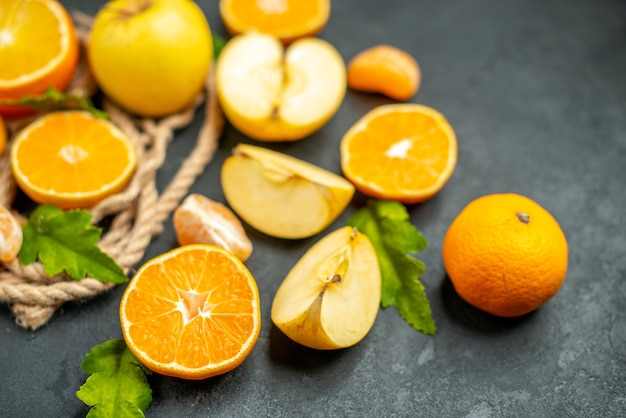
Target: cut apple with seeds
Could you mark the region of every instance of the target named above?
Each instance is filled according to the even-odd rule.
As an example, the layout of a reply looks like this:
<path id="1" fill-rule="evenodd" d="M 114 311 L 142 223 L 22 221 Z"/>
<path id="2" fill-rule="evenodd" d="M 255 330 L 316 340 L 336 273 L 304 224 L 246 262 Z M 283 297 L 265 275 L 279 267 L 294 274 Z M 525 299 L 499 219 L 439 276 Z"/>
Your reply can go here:
<path id="1" fill-rule="evenodd" d="M 373 326 L 379 309 L 381 293 L 381 276 L 377 256 L 369 238 L 352 227 L 345 226 L 327 235 L 310 248 L 295 265 L 281 284 L 274 298 L 271 310 L 271 317 L 274 324 L 291 339 L 298 343 L 311 348 L 328 350 L 350 347 L 362 340 Z"/>
<path id="2" fill-rule="evenodd" d="M 292 141 L 304 138 L 321 128 L 336 112 L 342 103 L 347 87 L 345 64 L 341 56 L 333 46 L 322 39 L 309 37 L 298 40 L 286 48 L 274 36 L 258 33 L 248 33 L 231 38 L 220 54 L 216 66 L 216 82 L 217 94 L 225 115 L 233 126 L 251 138 L 263 141 Z"/>
<path id="3" fill-rule="evenodd" d="M 270 236 L 289 239 L 305 238 L 320 232 L 334 221 L 343 211 L 351 200 L 355 190 L 353 185 L 343 177 L 309 163 L 278 152 L 247 144 L 240 144 L 234 148 L 232 155 L 225 160 L 221 170 L 221 180 L 223 192 L 228 203 L 238 216 L 252 227 Z"/>

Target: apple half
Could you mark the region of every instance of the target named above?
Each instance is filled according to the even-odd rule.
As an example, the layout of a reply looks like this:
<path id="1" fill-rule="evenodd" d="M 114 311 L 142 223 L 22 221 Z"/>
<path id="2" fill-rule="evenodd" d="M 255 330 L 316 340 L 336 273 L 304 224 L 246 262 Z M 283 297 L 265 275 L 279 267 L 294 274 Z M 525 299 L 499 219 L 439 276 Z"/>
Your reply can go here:
<path id="1" fill-rule="evenodd" d="M 292 340 L 307 347 L 326 350 L 350 347 L 362 340 L 368 334 L 374 323 L 380 306 L 381 290 L 381 276 L 377 256 L 368 237 L 347 225 L 325 236 L 310 248 L 293 267 L 279 287 L 273 300 L 271 311 L 271 318 L 274 324 Z"/>
<path id="2" fill-rule="evenodd" d="M 351 183 L 341 176 L 306 162 L 278 152 L 247 144 L 238 144 L 224 162 L 221 169 L 221 184 L 226 199 L 231 208 L 249 225 L 266 234 L 274 237 L 292 239 L 306 238 L 320 232 L 334 221 L 343 211 L 352 199 L 355 189 Z"/>
<path id="3" fill-rule="evenodd" d="M 292 141 L 304 138 L 322 127 L 336 112 L 342 103 L 347 87 L 345 63 L 337 50 L 329 43 L 321 39 L 312 37 L 302 38 L 286 47 L 274 36 L 254 32 L 236 36 L 229 41 L 221 52 L 216 64 L 216 86 L 218 98 L 227 118 L 234 127 L 251 138 L 263 141 Z"/>

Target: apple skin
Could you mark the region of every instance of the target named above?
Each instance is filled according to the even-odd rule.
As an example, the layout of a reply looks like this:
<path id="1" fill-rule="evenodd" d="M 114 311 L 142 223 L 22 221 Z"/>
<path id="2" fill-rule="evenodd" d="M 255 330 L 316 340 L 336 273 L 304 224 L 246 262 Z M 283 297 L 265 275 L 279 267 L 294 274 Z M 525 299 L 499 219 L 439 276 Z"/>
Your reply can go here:
<path id="1" fill-rule="evenodd" d="M 347 88 L 346 69 L 341 55 L 330 43 L 318 38 L 301 38 L 285 48 L 277 38 L 262 33 L 246 33 L 232 38 L 221 52 L 216 65 L 216 84 L 219 101 L 228 120 L 238 130 L 253 139 L 261 141 L 296 141 L 308 136 L 318 130 L 334 116 L 343 101 Z"/>
<path id="2" fill-rule="evenodd" d="M 273 323 L 292 340 L 307 347 L 323 350 L 346 348 L 355 345 L 365 337 L 373 326 L 380 306 L 381 290 L 381 277 L 377 256 L 369 238 L 352 227 L 346 226 L 332 232 L 324 237 L 311 247 L 292 268 L 278 289 L 272 302 L 271 315 Z"/>
<path id="3" fill-rule="evenodd" d="M 194 1 L 186 0 L 114 0 L 107 3 L 96 15 L 87 49 L 89 65 L 98 84 L 107 96 L 128 110 L 138 115 L 150 117 L 160 117 L 180 111 L 192 104 L 204 86 L 213 60 L 213 47 L 210 27 L 203 12 Z"/>
<path id="4" fill-rule="evenodd" d="M 223 191 L 228 203 L 241 219 L 259 231 L 274 237 L 289 239 L 305 238 L 320 232 L 334 221 L 343 211 L 352 199 L 355 189 L 353 185 L 343 177 L 306 162 L 275 151 L 247 144 L 239 144 L 224 162 L 221 171 L 221 182 Z"/>

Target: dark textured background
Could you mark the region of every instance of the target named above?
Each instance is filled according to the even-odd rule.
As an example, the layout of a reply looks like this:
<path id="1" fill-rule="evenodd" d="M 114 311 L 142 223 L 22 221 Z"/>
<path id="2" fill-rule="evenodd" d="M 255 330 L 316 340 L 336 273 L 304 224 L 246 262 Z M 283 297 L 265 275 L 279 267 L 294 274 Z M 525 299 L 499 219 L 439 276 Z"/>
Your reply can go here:
<path id="1" fill-rule="evenodd" d="M 626 415 L 626 231 L 625 224 L 626 114 L 626 3 L 622 0 L 479 0 L 471 1 L 343 0 L 334 2 L 330 22 L 320 35 L 335 45 L 346 61 L 359 51 L 378 43 L 390 43 L 408 51 L 418 59 L 423 73 L 423 86 L 413 101 L 431 106 L 445 114 L 457 133 L 459 145 L 458 167 L 448 184 L 430 201 L 409 207 L 413 223 L 427 236 L 431 246 L 418 256 L 428 265 L 423 280 L 439 331 L 434 338 L 412 330 L 393 309 L 381 310 L 371 334 L 354 348 L 335 352 L 316 352 L 291 343 L 270 322 L 270 305 L 277 287 L 292 265 L 320 236 L 294 242 L 273 239 L 248 229 L 256 249 L 247 264 L 259 283 L 264 323 L 258 343 L 244 364 L 227 375 L 196 383 L 154 375 L 149 379 L 155 394 L 148 417 L 331 416 L 412 416 L 483 417 L 516 416 L 618 417 Z M 558 219 L 570 243 L 570 267 L 562 290 L 538 311 L 516 320 L 497 319 L 474 309 L 459 299 L 443 269 L 440 246 L 449 223 L 471 199 L 493 192 L 517 192 L 536 200 Z M 93 346 L 121 335 L 117 312 L 124 285 L 85 303 L 66 303 L 42 329 L 32 333 L 16 326 L 7 306 L 0 306 L 0 417 L 79 417 L 89 411 L 74 395 L 87 376 L 80 369 L 81 361 Z M 272 145 L 277 149 L 340 173 L 338 143 L 343 133 L 367 110 L 391 100 L 349 91 L 339 112 L 321 131 L 297 143 Z M 215 159 L 191 190 L 223 202 L 219 181 L 220 164 L 235 144 L 250 141 L 227 125 Z M 201 122 L 200 113 L 192 125 L 178 133 L 159 178 L 161 186 L 167 182 L 193 144 Z M 163 234 L 153 241 L 146 254 L 146 260 L 176 246 L 170 221 Z M 226 37 L 214 0 L 199 1 L 215 33 Z M 62 0 L 69 9 L 95 14 L 102 1 Z M 330 229 L 341 226 L 366 200 L 359 195 Z"/>

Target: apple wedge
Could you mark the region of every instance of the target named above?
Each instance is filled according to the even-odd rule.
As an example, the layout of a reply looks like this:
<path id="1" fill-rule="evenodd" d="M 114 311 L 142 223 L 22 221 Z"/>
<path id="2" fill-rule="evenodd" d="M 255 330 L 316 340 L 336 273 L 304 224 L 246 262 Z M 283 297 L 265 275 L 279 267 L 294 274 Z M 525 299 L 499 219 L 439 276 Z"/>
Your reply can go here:
<path id="1" fill-rule="evenodd" d="M 271 311 L 271 318 L 274 324 L 290 338 L 298 343 L 311 348 L 327 350 L 350 347 L 362 340 L 373 326 L 379 309 L 381 293 L 381 276 L 377 256 L 369 238 L 349 225 L 328 234 L 311 247 L 294 266 L 279 287 L 273 300 Z"/>
<path id="2" fill-rule="evenodd" d="M 270 35 L 258 33 L 248 33 L 232 38 L 220 53 L 216 66 L 216 85 L 218 98 L 226 116 L 233 126 L 251 138 L 263 141 L 292 141 L 304 138 L 319 129 L 336 113 L 344 98 L 347 86 L 345 65 L 341 56 L 333 46 L 322 39 L 310 37 L 300 39 L 285 48 L 278 39 Z"/>
<path id="3" fill-rule="evenodd" d="M 280 238 L 297 239 L 311 236 L 321 231 L 333 222 L 342 212 L 350 202 L 355 190 L 353 185 L 343 177 L 306 162 L 275 151 L 252 145 L 239 144 L 234 149 L 232 154 L 224 161 L 221 171 L 221 184 L 226 199 L 231 208 L 249 225 L 268 235 Z"/>

